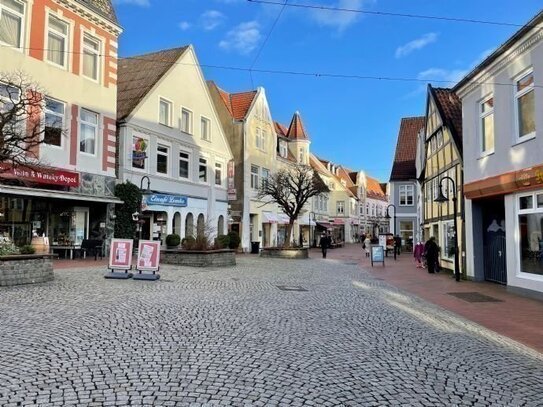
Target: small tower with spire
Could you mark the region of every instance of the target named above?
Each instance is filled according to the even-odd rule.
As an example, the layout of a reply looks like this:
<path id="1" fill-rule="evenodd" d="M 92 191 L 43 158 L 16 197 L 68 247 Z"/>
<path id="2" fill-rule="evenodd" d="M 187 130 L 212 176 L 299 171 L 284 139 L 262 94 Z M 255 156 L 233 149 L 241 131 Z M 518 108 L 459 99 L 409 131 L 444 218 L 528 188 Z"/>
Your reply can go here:
<path id="1" fill-rule="evenodd" d="M 310 140 L 305 130 L 301 116 L 298 110 L 293 115 L 287 134 L 289 141 L 289 149 L 292 155 L 296 158 L 296 162 L 302 164 L 309 165 L 309 150 Z"/>

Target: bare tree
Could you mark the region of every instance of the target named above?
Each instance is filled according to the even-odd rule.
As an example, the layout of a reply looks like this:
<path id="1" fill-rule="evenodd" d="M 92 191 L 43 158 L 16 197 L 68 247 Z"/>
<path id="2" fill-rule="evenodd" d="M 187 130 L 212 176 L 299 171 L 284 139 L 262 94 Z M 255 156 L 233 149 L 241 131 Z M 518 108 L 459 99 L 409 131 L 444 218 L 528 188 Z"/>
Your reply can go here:
<path id="1" fill-rule="evenodd" d="M 56 123 L 54 116 L 42 123 L 42 112 L 45 104 L 43 92 L 38 85 L 22 72 L 15 72 L 10 74 L 0 73 L 0 173 L 10 171 L 14 168 L 35 168 L 39 166 L 39 144 L 61 138 L 64 132 L 61 121 Z"/>
<path id="2" fill-rule="evenodd" d="M 288 248 L 290 245 L 294 221 L 298 218 L 309 199 L 315 196 L 329 192 L 329 189 L 317 172 L 307 165 L 299 164 L 293 164 L 292 166 L 282 169 L 263 180 L 258 192 L 258 198 L 263 200 L 267 199 L 268 203 L 276 203 L 289 218 L 289 223 L 287 229 L 287 235 L 285 244 Z"/>

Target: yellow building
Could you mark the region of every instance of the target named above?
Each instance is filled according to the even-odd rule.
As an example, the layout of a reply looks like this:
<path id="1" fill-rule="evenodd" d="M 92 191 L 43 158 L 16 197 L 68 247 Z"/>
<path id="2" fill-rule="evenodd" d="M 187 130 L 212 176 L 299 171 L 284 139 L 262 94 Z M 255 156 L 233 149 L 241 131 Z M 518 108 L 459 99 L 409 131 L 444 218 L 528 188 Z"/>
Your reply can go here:
<path id="1" fill-rule="evenodd" d="M 462 243 L 463 239 L 463 200 L 462 196 L 463 176 L 462 151 L 462 109 L 460 100 L 450 89 L 440 88 L 434 88 L 429 84 L 426 109 L 426 124 L 424 136 L 424 149 L 420 149 L 425 156 L 423 160 L 424 166 L 421 174 L 424 239 L 434 236 L 437 244 L 441 247 L 440 262 L 442 268 L 454 270 L 454 217 L 457 217 L 457 236 L 459 259 L 463 258 L 462 254 L 464 250 Z M 436 203 L 435 199 L 439 196 L 440 185 L 442 185 L 442 192 L 449 201 L 442 203 Z M 458 197 L 456 209 L 453 204 L 453 196 Z M 464 269 L 460 259 L 460 272 Z M 443 177 L 451 177 L 452 181 Z"/>

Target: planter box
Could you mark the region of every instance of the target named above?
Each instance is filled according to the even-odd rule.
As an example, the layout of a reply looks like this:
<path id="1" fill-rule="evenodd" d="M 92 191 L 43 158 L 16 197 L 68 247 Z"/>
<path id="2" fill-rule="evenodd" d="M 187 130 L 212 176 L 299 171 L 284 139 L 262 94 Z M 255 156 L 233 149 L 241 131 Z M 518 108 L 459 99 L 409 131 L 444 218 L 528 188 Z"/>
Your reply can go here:
<path id="1" fill-rule="evenodd" d="M 0 286 L 10 286 L 41 283 L 54 280 L 53 265 L 52 260 L 55 255 L 34 254 L 36 255 L 22 255 L 0 256 Z"/>
<path id="2" fill-rule="evenodd" d="M 236 264 L 235 251 L 231 250 L 194 251 L 184 250 L 166 250 L 161 253 L 161 262 L 165 264 L 174 265 L 194 267 L 220 267 L 235 266 Z"/>
<path id="3" fill-rule="evenodd" d="M 260 253 L 261 257 L 273 258 L 294 259 L 308 259 L 309 255 L 308 248 L 263 248 Z"/>

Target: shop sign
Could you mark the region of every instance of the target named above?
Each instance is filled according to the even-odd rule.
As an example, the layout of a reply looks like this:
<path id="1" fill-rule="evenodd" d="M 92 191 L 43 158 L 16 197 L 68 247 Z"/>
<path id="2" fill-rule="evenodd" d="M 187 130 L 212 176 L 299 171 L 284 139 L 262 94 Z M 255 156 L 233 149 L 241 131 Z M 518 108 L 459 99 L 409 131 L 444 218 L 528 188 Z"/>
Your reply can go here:
<path id="1" fill-rule="evenodd" d="M 127 270 L 131 269 L 132 265 L 132 259 L 133 239 L 112 239 L 111 248 L 109 259 L 109 268 L 113 270 Z"/>
<path id="2" fill-rule="evenodd" d="M 143 169 L 145 168 L 145 160 L 147 157 L 147 153 L 148 143 L 146 139 L 137 136 L 133 136 L 132 157 L 132 164 L 134 168 Z"/>
<path id="3" fill-rule="evenodd" d="M 80 177 L 78 173 L 62 170 L 58 170 L 51 168 L 30 168 L 14 167 L 6 165 L 2 165 L 0 168 L 0 178 L 19 179 L 40 184 L 55 185 L 71 187 L 78 187 L 80 184 Z"/>
<path id="4" fill-rule="evenodd" d="M 517 171 L 515 179 L 518 187 L 529 187 L 535 185 L 539 185 L 543 184 L 543 166 L 537 166 L 539 167 L 534 167 L 526 169 L 519 171 Z"/>
<path id="5" fill-rule="evenodd" d="M 141 271 L 158 271 L 159 269 L 160 251 L 161 241 L 145 241 L 143 240 L 139 242 L 137 264 L 137 269 Z"/>
<path id="6" fill-rule="evenodd" d="M 180 207 L 186 207 L 188 200 L 186 196 L 171 195 L 163 194 L 154 194 L 145 196 L 145 201 L 147 205 L 171 206 Z"/>

